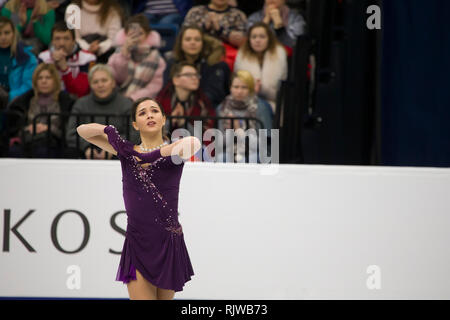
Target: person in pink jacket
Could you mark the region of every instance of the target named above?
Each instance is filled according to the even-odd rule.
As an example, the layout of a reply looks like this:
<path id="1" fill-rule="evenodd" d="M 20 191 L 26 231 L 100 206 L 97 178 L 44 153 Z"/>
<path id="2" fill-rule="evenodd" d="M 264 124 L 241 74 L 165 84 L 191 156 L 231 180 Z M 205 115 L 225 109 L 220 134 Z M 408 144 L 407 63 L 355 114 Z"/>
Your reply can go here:
<path id="1" fill-rule="evenodd" d="M 139 14 L 129 19 L 124 29 L 119 32 L 116 37 L 115 42 L 117 49 L 115 53 L 109 58 L 108 65 L 112 68 L 116 82 L 123 94 L 135 101 L 140 98 L 145 97 L 154 98 L 159 92 L 163 85 L 163 74 L 166 67 L 166 63 L 160 54 L 158 49 L 161 44 L 161 36 L 155 31 L 151 30 L 148 20 L 143 14 Z"/>

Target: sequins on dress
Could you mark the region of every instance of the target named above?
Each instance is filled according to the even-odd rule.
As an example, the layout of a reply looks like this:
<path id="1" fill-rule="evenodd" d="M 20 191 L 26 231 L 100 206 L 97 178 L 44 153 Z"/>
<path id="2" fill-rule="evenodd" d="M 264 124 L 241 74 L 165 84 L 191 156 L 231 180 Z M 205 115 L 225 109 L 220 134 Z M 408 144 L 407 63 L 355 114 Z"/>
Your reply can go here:
<path id="1" fill-rule="evenodd" d="M 190 280 L 194 273 L 185 243 L 182 227 L 178 220 L 178 198 L 180 181 L 184 164 L 183 160 L 177 156 L 162 156 L 159 149 L 146 153 L 140 153 L 135 150 L 133 143 L 122 138 L 114 126 L 108 125 L 104 130 L 108 137 L 109 142 L 117 152 L 117 156 L 121 163 L 124 201 L 127 214 L 127 229 L 116 280 L 126 283 L 136 278 L 136 269 L 151 283 L 159 288 L 177 291 L 182 291 L 185 283 Z"/>

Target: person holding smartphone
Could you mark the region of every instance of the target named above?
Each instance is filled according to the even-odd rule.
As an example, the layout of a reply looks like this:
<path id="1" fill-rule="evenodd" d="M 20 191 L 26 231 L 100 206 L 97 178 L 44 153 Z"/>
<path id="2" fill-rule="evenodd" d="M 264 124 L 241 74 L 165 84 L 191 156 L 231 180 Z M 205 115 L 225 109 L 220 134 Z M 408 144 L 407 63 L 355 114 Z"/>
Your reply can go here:
<path id="1" fill-rule="evenodd" d="M 148 97 L 152 98 L 156 96 L 163 86 L 163 75 L 166 67 L 166 63 L 160 54 L 158 48 L 161 43 L 161 36 L 155 31 L 151 30 L 148 20 L 143 14 L 138 14 L 129 19 L 124 29 L 116 37 L 116 41 L 117 51 L 108 59 L 108 64 L 113 71 L 115 80 L 123 94 L 133 100 L 136 100 L 142 97 Z"/>

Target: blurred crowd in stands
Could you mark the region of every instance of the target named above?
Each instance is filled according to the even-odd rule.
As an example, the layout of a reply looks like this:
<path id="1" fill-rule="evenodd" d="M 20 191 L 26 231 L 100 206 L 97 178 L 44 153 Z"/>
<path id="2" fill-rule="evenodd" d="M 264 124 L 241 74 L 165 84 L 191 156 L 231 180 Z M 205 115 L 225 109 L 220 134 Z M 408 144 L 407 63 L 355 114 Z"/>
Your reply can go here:
<path id="1" fill-rule="evenodd" d="M 199 2 L 188 0 L 158 0 L 136 1 L 101 0 L 14 0 L 0 1 L 0 107 L 3 157 L 68 158 L 105 159 L 109 155 L 77 136 L 76 127 L 80 124 L 94 122 L 114 125 L 133 142 L 139 143 L 139 137 L 130 124 L 130 112 L 133 101 L 143 97 L 151 97 L 159 102 L 166 114 L 175 117 L 167 121 L 167 132 L 186 127 L 193 134 L 194 119 L 182 118 L 188 116 L 204 117 L 202 129 L 271 129 L 276 109 L 276 99 L 280 82 L 288 77 L 288 61 L 295 46 L 297 37 L 305 33 L 306 23 L 302 13 L 289 6 L 284 0 L 245 1 L 245 7 L 235 0 L 215 0 Z M 70 29 L 66 19 L 66 9 L 72 3 L 80 8 L 80 29 Z M 236 157 L 242 157 L 242 150 L 236 150 Z M 232 117 L 214 121 L 215 117 Z M 247 117 L 259 120 L 244 121 Z"/>

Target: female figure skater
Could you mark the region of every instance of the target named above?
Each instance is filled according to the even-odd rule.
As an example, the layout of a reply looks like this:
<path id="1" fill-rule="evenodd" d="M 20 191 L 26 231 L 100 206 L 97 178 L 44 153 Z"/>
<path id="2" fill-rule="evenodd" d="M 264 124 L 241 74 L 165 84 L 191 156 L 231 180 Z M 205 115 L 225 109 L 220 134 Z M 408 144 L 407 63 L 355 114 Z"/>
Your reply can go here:
<path id="1" fill-rule="evenodd" d="M 80 125 L 77 129 L 78 134 L 87 141 L 117 156 L 121 162 L 123 179 L 123 196 L 128 219 L 126 236 L 116 279 L 127 284 L 130 299 L 173 300 L 176 291 L 182 291 L 183 286 L 194 274 L 185 243 L 181 225 L 178 221 L 178 200 L 179 184 L 185 160 L 190 159 L 201 147 L 200 141 L 195 137 L 186 137 L 169 144 L 163 141 L 162 130 L 166 120 L 163 109 L 151 98 L 140 98 L 132 105 L 133 128 L 139 131 L 142 143 L 138 146 L 122 138 L 115 127 L 93 123 Z"/>

